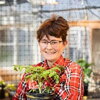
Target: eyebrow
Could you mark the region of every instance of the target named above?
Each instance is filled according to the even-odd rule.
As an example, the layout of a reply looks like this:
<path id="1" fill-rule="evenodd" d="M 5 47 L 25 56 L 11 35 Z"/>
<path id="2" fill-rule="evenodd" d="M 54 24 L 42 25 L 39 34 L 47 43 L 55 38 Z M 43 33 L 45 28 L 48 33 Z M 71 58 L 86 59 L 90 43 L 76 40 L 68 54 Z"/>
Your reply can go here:
<path id="1" fill-rule="evenodd" d="M 52 41 L 63 41 L 61 40 L 49 40 Z M 45 39 L 44 39 L 41 41 L 49 41 Z"/>

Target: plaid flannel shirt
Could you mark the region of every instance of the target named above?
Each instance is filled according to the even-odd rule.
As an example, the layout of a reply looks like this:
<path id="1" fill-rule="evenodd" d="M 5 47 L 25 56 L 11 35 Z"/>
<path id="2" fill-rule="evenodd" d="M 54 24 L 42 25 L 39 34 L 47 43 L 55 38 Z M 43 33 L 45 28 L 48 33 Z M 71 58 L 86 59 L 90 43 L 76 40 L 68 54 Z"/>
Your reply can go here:
<path id="1" fill-rule="evenodd" d="M 64 74 L 61 74 L 60 78 L 60 82 L 59 84 L 55 84 L 54 86 L 55 90 L 55 93 L 57 93 L 60 99 L 61 100 L 82 100 L 84 90 L 83 85 L 83 74 L 82 70 L 80 66 L 74 62 L 73 62 L 68 59 L 66 59 L 61 56 L 53 65 L 54 66 L 49 67 L 46 60 L 36 65 L 37 66 L 42 66 L 46 68 L 47 69 L 48 69 L 57 65 L 60 65 L 65 67 L 65 69 L 63 73 Z M 14 95 L 13 100 L 27 100 L 26 95 L 26 93 L 29 89 L 29 84 L 27 83 L 25 83 L 24 79 L 24 75 L 21 81 L 18 86 L 17 91 L 16 89 L 16 94 Z"/>

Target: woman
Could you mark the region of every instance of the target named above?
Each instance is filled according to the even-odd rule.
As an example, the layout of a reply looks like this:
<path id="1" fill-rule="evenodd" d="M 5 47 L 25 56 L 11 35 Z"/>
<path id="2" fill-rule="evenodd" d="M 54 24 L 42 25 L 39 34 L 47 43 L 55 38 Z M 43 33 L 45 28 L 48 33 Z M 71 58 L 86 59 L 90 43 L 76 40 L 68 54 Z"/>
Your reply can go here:
<path id="1" fill-rule="evenodd" d="M 59 16 L 54 16 L 50 18 L 43 22 L 37 31 L 37 39 L 40 47 L 40 51 L 45 60 L 36 65 L 37 66 L 41 66 L 47 68 L 45 69 L 49 69 L 57 65 L 61 65 L 65 67 L 65 69 L 61 76 L 60 77 L 61 82 L 58 84 L 54 84 L 55 92 L 60 100 L 82 100 L 83 94 L 83 77 L 82 70 L 80 66 L 74 62 L 70 61 L 70 60 L 63 57 L 62 54 L 67 44 L 67 39 L 66 41 L 67 33 L 67 32 L 69 28 L 68 23 L 63 17 Z M 19 84 L 18 88 L 14 97 L 13 100 L 26 100 L 26 92 L 30 86 L 25 83 L 24 79 L 23 78 Z M 57 98 L 56 100 L 58 100 Z"/>

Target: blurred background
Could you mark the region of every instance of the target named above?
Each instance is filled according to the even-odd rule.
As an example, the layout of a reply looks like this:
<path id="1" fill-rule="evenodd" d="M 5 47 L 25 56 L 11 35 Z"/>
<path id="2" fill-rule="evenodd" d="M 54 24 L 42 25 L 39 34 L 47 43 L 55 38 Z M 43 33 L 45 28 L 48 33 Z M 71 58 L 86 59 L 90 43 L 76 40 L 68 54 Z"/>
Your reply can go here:
<path id="1" fill-rule="evenodd" d="M 88 92 L 86 93 L 84 98 L 87 99 L 100 100 L 100 88 L 100 0 L 0 0 L 0 100 L 9 100 L 8 96 L 12 93 L 7 92 L 9 91 L 7 90 L 14 91 L 15 91 L 15 87 L 17 86 L 19 81 L 21 77 L 21 73 L 13 71 L 13 65 L 30 65 L 35 64 L 43 60 L 39 51 L 38 44 L 36 38 L 36 31 L 38 27 L 45 19 L 49 18 L 52 14 L 56 14 L 64 17 L 68 22 L 70 26 L 70 29 L 68 33 L 68 39 L 69 43 L 65 50 L 63 55 L 68 58 L 76 62 L 82 60 L 81 64 L 86 64 L 85 66 L 86 68 L 88 63 L 88 68 L 92 70 L 91 71 L 90 73 L 88 69 L 87 74 L 88 72 L 91 74 L 87 76 L 88 83 Z M 7 88 L 3 90 L 3 86 Z M 2 90 L 4 91 L 3 96 L 2 94 Z"/>

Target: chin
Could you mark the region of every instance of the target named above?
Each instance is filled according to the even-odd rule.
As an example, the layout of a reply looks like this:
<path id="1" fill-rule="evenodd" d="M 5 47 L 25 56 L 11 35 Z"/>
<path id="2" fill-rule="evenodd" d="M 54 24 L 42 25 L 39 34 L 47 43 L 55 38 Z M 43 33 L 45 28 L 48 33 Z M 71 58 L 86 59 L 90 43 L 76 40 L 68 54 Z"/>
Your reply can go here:
<path id="1" fill-rule="evenodd" d="M 55 59 L 46 57 L 44 58 L 49 61 L 53 61 Z"/>
<path id="2" fill-rule="evenodd" d="M 53 62 L 57 60 L 57 58 L 51 57 L 45 57 L 45 59 L 51 62 Z"/>
<path id="3" fill-rule="evenodd" d="M 51 61 L 56 61 L 58 58 L 58 54 L 51 54 L 53 55 L 49 54 L 51 55 L 47 54 L 45 54 L 43 55 L 46 60 Z"/>

